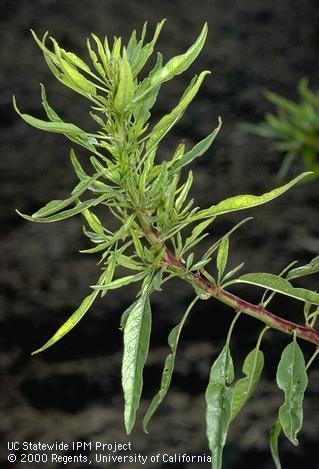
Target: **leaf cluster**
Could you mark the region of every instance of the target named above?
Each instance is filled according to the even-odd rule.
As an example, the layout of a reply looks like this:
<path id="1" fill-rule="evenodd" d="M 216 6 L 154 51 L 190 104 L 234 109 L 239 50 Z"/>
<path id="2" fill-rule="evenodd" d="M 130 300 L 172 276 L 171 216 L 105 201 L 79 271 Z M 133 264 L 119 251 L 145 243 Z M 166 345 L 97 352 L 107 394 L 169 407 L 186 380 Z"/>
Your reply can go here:
<path id="1" fill-rule="evenodd" d="M 276 107 L 277 114 L 269 113 L 265 113 L 265 121 L 257 124 L 246 123 L 241 125 L 241 129 L 265 138 L 269 138 L 275 141 L 275 148 L 281 152 L 284 156 L 278 176 L 282 178 L 286 175 L 293 161 L 297 158 L 302 158 L 305 169 L 313 172 L 315 177 L 319 176 L 319 93 L 310 90 L 307 79 L 303 77 L 298 84 L 299 103 L 269 91 L 265 93 L 266 98 Z"/>

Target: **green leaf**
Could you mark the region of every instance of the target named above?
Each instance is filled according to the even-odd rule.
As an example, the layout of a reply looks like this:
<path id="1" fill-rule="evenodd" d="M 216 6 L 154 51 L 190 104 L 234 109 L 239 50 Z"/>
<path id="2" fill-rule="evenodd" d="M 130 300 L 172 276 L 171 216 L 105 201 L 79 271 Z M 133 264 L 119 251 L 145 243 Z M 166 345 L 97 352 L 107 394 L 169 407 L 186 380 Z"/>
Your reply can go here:
<path id="1" fill-rule="evenodd" d="M 285 401 L 279 410 L 279 421 L 286 436 L 294 445 L 298 445 L 297 434 L 302 427 L 303 413 L 302 404 L 308 381 L 304 357 L 302 352 L 295 338 L 283 351 L 278 367 L 276 376 L 278 387 L 285 392 Z"/>
<path id="2" fill-rule="evenodd" d="M 211 219 L 203 221 L 193 228 L 193 229 L 190 236 L 186 239 L 185 244 L 185 248 L 191 246 L 193 243 L 202 233 L 215 219 L 215 217 L 212 217 Z"/>
<path id="3" fill-rule="evenodd" d="M 221 242 L 218 249 L 217 258 L 218 281 L 218 283 L 220 283 L 222 279 L 227 263 L 228 258 L 229 246 L 229 238 L 227 235 Z"/>
<path id="4" fill-rule="evenodd" d="M 303 266 L 295 268 L 289 271 L 286 277 L 288 279 L 287 280 L 313 274 L 319 272 L 319 256 L 316 256 L 315 258 L 310 261 L 311 262 Z"/>
<path id="5" fill-rule="evenodd" d="M 143 369 L 148 354 L 151 325 L 151 311 L 148 291 L 146 287 L 142 293 L 141 297 L 135 303 L 126 320 L 124 331 L 124 349 L 122 367 L 122 384 L 124 395 L 125 404 L 124 413 L 124 418 L 126 430 L 129 435 L 134 425 L 136 416 L 136 412 L 139 406 L 143 383 Z"/>
<path id="6" fill-rule="evenodd" d="M 243 372 L 246 376 L 237 381 L 234 386 L 233 395 L 232 405 L 231 410 L 231 421 L 235 418 L 243 406 L 249 399 L 253 393 L 256 387 L 259 382 L 264 364 L 264 357 L 263 352 L 256 347 L 248 354 L 244 361 L 243 368 Z"/>
<path id="7" fill-rule="evenodd" d="M 123 114 L 131 105 L 134 92 L 134 80 L 131 68 L 126 56 L 126 53 L 124 53 L 123 58 L 120 65 L 120 75 L 118 87 L 117 92 L 115 96 L 113 104 L 115 109 L 119 114 Z"/>
<path id="8" fill-rule="evenodd" d="M 205 42 L 207 34 L 207 24 L 206 22 L 197 40 L 184 54 L 176 56 L 168 61 L 165 66 L 152 77 L 152 86 L 156 86 L 158 83 L 162 83 L 171 79 L 175 76 L 180 74 L 189 68 L 189 67 L 199 54 Z"/>
<path id="9" fill-rule="evenodd" d="M 179 170 L 183 167 L 191 163 L 194 159 L 203 155 L 209 148 L 212 144 L 216 137 L 222 125 L 222 121 L 220 116 L 218 120 L 219 122 L 218 127 L 209 135 L 199 143 L 195 145 L 193 149 L 183 155 L 183 156 L 173 163 L 172 168 L 173 171 Z"/>
<path id="10" fill-rule="evenodd" d="M 50 340 L 47 341 L 43 346 L 32 353 L 32 355 L 38 354 L 51 346 L 58 341 L 72 329 L 82 318 L 88 310 L 94 301 L 98 294 L 98 290 L 88 296 L 84 299 L 79 307 L 55 333 Z"/>
<path id="11" fill-rule="evenodd" d="M 73 208 L 69 209 L 53 215 L 45 217 L 39 217 L 29 216 L 20 212 L 19 210 L 15 210 L 18 214 L 29 221 L 40 223 L 47 223 L 54 222 L 69 218 L 74 216 L 93 206 L 97 205 L 110 196 L 107 193 L 96 199 L 91 199 L 80 203 Z M 57 206 L 57 202 L 62 202 L 60 201 L 51 201 L 55 203 L 46 207 L 52 211 Z"/>
<path id="12" fill-rule="evenodd" d="M 27 114 L 21 113 L 17 106 L 15 97 L 13 97 L 13 104 L 14 108 L 19 115 L 24 120 L 29 124 L 34 127 L 41 130 L 68 135 L 81 135 L 86 138 L 86 133 L 74 124 L 66 123 L 62 121 L 57 121 L 51 122 L 41 120 L 33 117 Z"/>
<path id="13" fill-rule="evenodd" d="M 196 95 L 205 76 L 211 72 L 203 71 L 199 76 L 191 85 L 186 92 L 185 92 L 177 106 L 168 114 L 163 117 L 154 127 L 151 133 L 149 138 L 146 143 L 146 152 L 150 151 L 159 144 L 159 143 L 170 129 L 178 120 L 180 118 L 187 107 Z"/>
<path id="14" fill-rule="evenodd" d="M 279 420 L 277 420 L 271 428 L 269 435 L 269 439 L 270 449 L 273 460 L 276 467 L 276 469 L 281 469 L 281 465 L 279 456 L 278 443 L 278 439 L 281 432 L 281 426 Z"/>
<path id="15" fill-rule="evenodd" d="M 197 213 L 193 218 L 193 220 L 215 216 L 235 211 L 251 208 L 268 202 L 278 197 L 284 193 L 304 178 L 313 173 L 309 172 L 306 172 L 301 174 L 286 184 L 260 196 L 248 195 L 240 195 L 226 199 L 215 205 L 207 209 L 202 210 Z"/>
<path id="16" fill-rule="evenodd" d="M 33 214 L 31 218 L 41 218 L 46 217 L 60 211 L 61 210 L 71 204 L 77 201 L 82 194 L 88 189 L 92 182 L 94 182 L 102 174 L 97 174 L 92 177 L 84 180 L 77 186 L 76 191 L 73 192 L 71 197 L 67 199 L 63 200 L 54 200 L 50 202 Z"/>
<path id="17" fill-rule="evenodd" d="M 95 233 L 104 237 L 104 230 L 103 226 L 100 221 L 98 217 L 92 212 L 89 210 L 87 209 L 82 212 L 82 213 L 89 225 Z"/>
<path id="18" fill-rule="evenodd" d="M 67 320 L 43 346 L 31 353 L 34 355 L 39 353 L 50 347 L 58 341 L 70 331 L 82 318 L 86 313 L 91 306 L 98 295 L 99 291 L 95 291 L 85 298 L 82 302 L 78 308 Z M 103 273 L 98 280 L 102 283 L 111 280 L 114 273 L 114 268 L 109 265 L 107 269 Z"/>
<path id="19" fill-rule="evenodd" d="M 150 114 L 149 110 L 153 107 L 160 89 L 160 84 L 150 90 L 149 90 L 151 82 L 152 77 L 156 72 L 162 68 L 162 56 L 159 52 L 157 55 L 157 61 L 154 68 L 150 73 L 148 77 L 139 85 L 137 93 L 145 94 L 144 98 L 138 102 L 134 106 L 133 113 L 136 121 L 141 119 L 144 124 L 149 118 Z"/>
<path id="20" fill-rule="evenodd" d="M 319 293 L 318 293 L 302 288 L 293 287 L 290 282 L 276 275 L 267 273 L 252 273 L 250 274 L 246 274 L 233 281 L 239 283 L 246 283 L 251 284 L 265 288 L 297 299 L 306 302 L 313 304 L 319 305 Z"/>
<path id="21" fill-rule="evenodd" d="M 137 45 L 136 40 L 133 36 L 133 43 L 135 42 L 134 46 L 131 48 L 132 54 L 131 52 L 130 62 L 135 76 L 140 72 L 153 52 L 154 47 L 164 24 L 165 20 L 163 20 L 157 24 L 152 41 L 148 43 L 143 47 L 143 42 L 146 31 L 146 27 L 147 23 L 145 23 L 141 39 Z M 127 49 L 129 52 L 129 45 Z"/>
<path id="22" fill-rule="evenodd" d="M 186 182 L 184 183 L 178 196 L 176 199 L 175 204 L 175 206 L 178 212 L 181 209 L 183 204 L 186 199 L 193 182 L 193 176 L 192 171 L 189 171 L 188 177 Z"/>
<path id="23" fill-rule="evenodd" d="M 38 217 L 36 218 L 32 216 L 26 215 L 22 213 L 17 210 L 16 211 L 19 215 L 27 220 L 32 221 L 38 223 L 52 223 L 56 221 L 64 220 L 67 218 L 73 217 L 78 214 L 89 208 L 99 204 L 99 200 L 101 197 L 99 199 L 95 199 L 87 200 L 84 202 L 82 202 L 75 207 L 53 215 L 43 218 Z M 107 197 L 102 195 L 103 200 Z M 49 208 L 53 208 L 53 206 Z"/>
<path id="24" fill-rule="evenodd" d="M 151 418 L 163 400 L 168 391 L 171 381 L 173 373 L 177 349 L 178 344 L 181 331 L 190 312 L 195 303 L 199 299 L 196 297 L 189 306 L 186 311 L 182 319 L 179 324 L 174 327 L 171 331 L 168 337 L 168 344 L 170 348 L 171 353 L 166 357 L 163 371 L 161 380 L 160 389 L 157 393 L 152 400 L 144 417 L 143 422 L 143 428 L 146 433 L 148 433 L 147 428 L 149 422 Z"/>
<path id="25" fill-rule="evenodd" d="M 144 278 L 144 277 L 148 274 L 144 271 L 134 275 L 125 276 L 117 279 L 109 283 L 104 284 L 100 285 L 92 285 L 91 288 L 92 288 L 103 291 L 103 290 L 107 290 L 116 289 L 134 282 L 136 282 Z"/>
<path id="26" fill-rule="evenodd" d="M 233 391 L 228 385 L 233 381 L 234 373 L 233 364 L 228 345 L 226 345 L 219 356 L 214 363 L 211 369 L 209 383 L 206 392 L 206 402 L 207 406 L 206 415 L 207 434 L 209 445 L 212 455 L 212 465 L 214 469 L 221 469 L 222 465 L 222 454 L 226 439 L 231 417 L 231 411 Z"/>

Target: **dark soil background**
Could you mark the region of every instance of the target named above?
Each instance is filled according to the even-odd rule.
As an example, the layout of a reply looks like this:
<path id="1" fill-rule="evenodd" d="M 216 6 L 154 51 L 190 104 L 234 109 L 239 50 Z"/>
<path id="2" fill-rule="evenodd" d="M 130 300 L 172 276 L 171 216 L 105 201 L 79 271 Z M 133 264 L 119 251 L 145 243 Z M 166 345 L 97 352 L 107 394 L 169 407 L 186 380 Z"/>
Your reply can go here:
<path id="1" fill-rule="evenodd" d="M 291 98 L 296 97 L 296 83 L 302 76 L 309 76 L 311 87 L 318 88 L 319 5 L 317 0 L 204 0 L 200 1 L 66 0 L 1 0 L 0 40 L 1 232 L 1 380 L 0 421 L 1 467 L 66 467 L 62 464 L 11 464 L 7 463 L 7 441 L 32 442 L 76 441 L 131 442 L 134 451 L 148 455 L 162 453 L 208 454 L 204 422 L 204 394 L 211 364 L 222 345 L 233 312 L 215 301 L 204 301 L 196 307 L 183 333 L 171 390 L 151 424 L 149 435 L 144 435 L 141 429 L 141 418 L 149 400 L 158 389 L 163 362 L 167 351 L 166 338 L 169 331 L 178 321 L 192 296 L 191 290 L 178 282 L 153 297 L 154 324 L 150 355 L 145 373 L 145 389 L 136 428 L 128 439 L 124 432 L 120 383 L 122 339 L 118 326 L 120 315 L 134 298 L 135 288 L 113 293 L 96 303 L 77 327 L 57 345 L 37 358 L 30 358 L 30 352 L 42 344 L 74 310 L 98 276 L 95 257 L 77 254 L 88 244 L 81 231 L 82 220 L 76 217 L 57 224 L 39 225 L 29 223 L 15 215 L 15 207 L 29 214 L 51 199 L 64 198 L 76 183 L 68 158 L 70 144 L 61 136 L 43 133 L 26 125 L 12 110 L 11 97 L 14 92 L 22 111 L 42 117 L 38 82 L 46 83 L 49 101 L 65 119 L 89 129 L 87 103 L 54 81 L 29 31 L 32 27 L 40 36 L 47 30 L 66 48 L 85 56 L 85 38 L 91 33 L 128 36 L 134 28 L 140 29 L 146 19 L 152 28 L 163 17 L 168 19 L 157 46 L 166 59 L 185 50 L 194 40 L 206 20 L 209 25 L 209 36 L 202 54 L 188 72 L 165 85 L 154 115 L 154 121 L 174 105 L 193 74 L 205 68 L 213 71 L 185 116 L 161 146 L 159 158 L 168 158 L 183 137 L 190 146 L 207 135 L 215 125 L 219 114 L 225 123 L 213 149 L 195 165 L 194 196 L 203 207 L 235 194 L 265 192 L 276 185 L 274 178 L 280 166 L 280 157 L 267 141 L 238 132 L 238 124 L 243 121 L 259 121 L 270 107 L 261 94 L 267 88 Z M 319 182 L 301 185 L 271 204 L 242 214 L 222 218 L 215 223 L 211 242 L 242 218 L 251 214 L 255 218 L 232 237 L 231 265 L 246 261 L 246 271 L 267 271 L 277 273 L 292 260 L 309 261 L 319 251 L 318 222 Z M 275 331 L 265 335 L 263 346 L 266 356 L 266 367 L 257 392 L 232 426 L 225 452 L 225 469 L 273 468 L 267 442 L 268 433 L 283 399 L 275 384 L 275 368 L 288 339 Z M 298 449 L 282 439 L 280 447 L 285 468 L 304 467 L 318 469 L 319 401 L 319 373 L 315 365 L 309 375 L 310 380 L 304 406 L 305 419 Z M 243 358 L 253 346 L 262 325 L 254 320 L 242 317 L 231 344 L 239 377 Z M 302 322 L 301 305 L 278 297 L 273 304 L 273 311 Z M 240 292 L 245 298 L 259 302 L 261 290 L 240 288 Z M 176 464 L 171 467 L 185 468 L 210 467 L 206 464 Z M 303 168 L 297 162 L 288 176 L 295 176 Z M 316 289 L 315 278 L 310 278 L 302 285 Z M 304 350 L 308 357 L 312 350 L 306 343 Z M 73 469 L 84 467 L 80 464 L 68 464 Z M 119 463 L 108 467 L 125 467 Z"/>

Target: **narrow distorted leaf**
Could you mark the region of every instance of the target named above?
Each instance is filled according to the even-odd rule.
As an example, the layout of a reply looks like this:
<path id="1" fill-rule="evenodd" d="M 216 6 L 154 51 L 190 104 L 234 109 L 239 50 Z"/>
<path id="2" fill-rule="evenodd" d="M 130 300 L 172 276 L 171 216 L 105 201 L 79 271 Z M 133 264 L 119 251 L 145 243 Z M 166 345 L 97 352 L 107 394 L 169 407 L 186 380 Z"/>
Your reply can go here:
<path id="1" fill-rule="evenodd" d="M 148 292 L 146 288 L 139 299 L 130 311 L 125 323 L 124 330 L 124 348 L 122 366 L 122 384 L 125 402 L 124 415 L 125 428 L 129 435 L 134 425 L 136 416 L 136 412 L 139 406 L 143 383 L 143 369 L 148 353 L 150 336 L 151 322 L 151 311 Z"/>
<path id="2" fill-rule="evenodd" d="M 216 137 L 221 127 L 222 123 L 221 118 L 219 118 L 219 123 L 217 128 L 213 132 L 200 142 L 194 146 L 194 148 L 185 154 L 175 162 L 173 163 L 172 168 L 174 170 L 179 170 L 183 167 L 191 163 L 194 159 L 203 155 L 209 148 L 212 144 Z"/>
<path id="3" fill-rule="evenodd" d="M 193 306 L 198 298 L 195 298 L 189 306 L 186 311 L 182 319 L 179 324 L 172 329 L 168 337 L 168 344 L 170 348 L 170 354 L 166 357 L 163 371 L 161 380 L 160 389 L 157 393 L 152 400 L 144 417 L 143 422 L 143 429 L 147 434 L 147 427 L 150 420 L 153 415 L 163 400 L 169 388 L 171 381 L 174 369 L 175 360 L 177 349 L 178 344 L 181 331 L 190 312 Z"/>
<path id="4" fill-rule="evenodd" d="M 279 276 L 273 274 L 263 273 L 252 273 L 243 275 L 234 281 L 238 283 L 246 283 L 255 285 L 261 287 L 292 297 L 301 301 L 307 302 L 313 304 L 319 305 L 319 293 L 314 292 L 303 288 L 293 287 L 289 281 Z"/>
<path id="5" fill-rule="evenodd" d="M 143 270 L 143 272 L 133 275 L 125 276 L 108 283 L 100 285 L 99 284 L 95 285 L 91 287 L 98 290 L 107 290 L 116 289 L 134 282 L 136 282 L 142 279 L 148 274 L 144 272 Z"/>
<path id="6" fill-rule="evenodd" d="M 217 254 L 217 266 L 219 283 L 221 280 L 223 276 L 226 266 L 228 258 L 229 244 L 229 238 L 227 235 L 222 241 L 219 246 Z"/>
<path id="7" fill-rule="evenodd" d="M 90 186 L 101 174 L 97 174 L 92 177 L 84 179 L 77 187 L 75 191 L 72 192 L 72 196 L 67 199 L 63 200 L 55 200 L 50 202 L 45 206 L 40 209 L 31 216 L 34 218 L 43 218 L 58 212 L 60 211 L 69 205 L 77 201 L 78 199 Z"/>
<path id="8" fill-rule="evenodd" d="M 269 435 L 269 441 L 270 449 L 274 464 L 275 464 L 276 468 L 277 469 L 282 469 L 279 456 L 278 440 L 281 432 L 281 425 L 278 419 L 271 428 Z"/>
<path id="9" fill-rule="evenodd" d="M 208 386 L 206 390 L 206 416 L 207 434 L 209 445 L 212 455 L 212 465 L 213 469 L 221 469 L 222 465 L 222 455 L 231 418 L 231 411 L 233 394 L 233 390 L 228 385 L 233 381 L 234 375 L 233 364 L 228 345 L 226 345 L 212 366 Z"/>
<path id="10" fill-rule="evenodd" d="M 13 98 L 13 102 L 15 110 L 20 116 L 24 120 L 29 124 L 37 129 L 44 130 L 49 132 L 58 133 L 69 135 L 82 135 L 86 137 L 86 133 L 77 126 L 73 124 L 67 123 L 60 121 L 51 122 L 41 120 L 24 113 L 21 113 L 17 106 L 15 98 Z"/>
<path id="11" fill-rule="evenodd" d="M 214 216 L 220 215 L 231 212 L 250 208 L 266 203 L 278 197 L 284 193 L 300 181 L 312 173 L 308 172 L 305 172 L 295 178 L 288 183 L 282 186 L 260 196 L 248 195 L 241 195 L 229 198 L 207 209 L 199 211 L 194 218 L 195 219 L 207 218 L 216 215 Z"/>
<path id="12" fill-rule="evenodd" d="M 21 211 L 15 210 L 18 214 L 29 221 L 40 223 L 49 223 L 58 221 L 66 219 L 74 216 L 93 206 L 98 205 L 102 201 L 108 198 L 109 196 L 107 193 L 97 199 L 93 199 L 82 202 L 77 205 L 73 208 L 65 210 L 56 214 L 44 217 L 39 217 L 29 216 L 20 212 Z M 56 206 L 62 201 L 53 201 L 53 205 L 46 208 L 56 211 Z"/>
<path id="13" fill-rule="evenodd" d="M 262 371 L 264 364 L 264 356 L 262 351 L 255 347 L 247 356 L 244 361 L 243 368 L 243 372 L 246 376 L 237 381 L 234 386 L 233 395 L 232 405 L 231 410 L 231 421 L 235 418 L 243 406 L 249 399 L 253 393 L 260 379 Z"/>
<path id="14" fill-rule="evenodd" d="M 94 301 L 98 293 L 98 290 L 88 296 L 84 299 L 79 307 L 55 333 L 50 340 L 47 341 L 43 346 L 32 353 L 32 355 L 38 354 L 51 346 L 58 341 L 72 329 L 82 318 L 88 310 Z"/>
<path id="15" fill-rule="evenodd" d="M 50 347 L 60 340 L 64 336 L 75 326 L 79 322 L 89 309 L 98 295 L 99 291 L 95 291 L 85 298 L 77 309 L 67 320 L 43 346 L 32 353 L 34 355 L 39 353 Z M 114 270 L 110 265 L 105 272 L 101 276 L 99 280 L 101 282 L 111 279 L 114 273 Z"/>
<path id="16" fill-rule="evenodd" d="M 160 120 L 154 127 L 146 144 L 146 151 L 149 151 L 158 145 L 158 144 L 170 129 L 177 121 L 182 115 L 185 110 L 197 93 L 205 77 L 209 72 L 206 71 L 201 73 L 197 79 L 193 82 L 186 93 L 182 97 L 178 105 L 168 114 L 162 118 Z"/>
<path id="17" fill-rule="evenodd" d="M 191 64 L 196 58 L 200 52 L 205 42 L 207 34 L 207 24 L 205 24 L 197 40 L 184 54 L 177 56 L 173 58 L 160 70 L 152 77 L 152 86 L 154 86 L 158 83 L 162 83 L 165 81 L 169 80 L 175 76 L 180 74 L 187 70 Z"/>
<path id="18" fill-rule="evenodd" d="M 303 266 L 295 268 L 289 271 L 286 277 L 287 279 L 288 280 L 296 278 L 313 274 L 319 272 L 319 256 L 316 256 L 315 258 L 310 261 L 311 262 Z"/>
<path id="19" fill-rule="evenodd" d="M 131 104 L 134 92 L 134 81 L 132 71 L 129 63 L 125 54 L 122 60 L 120 67 L 120 74 L 119 83 L 116 95 L 114 99 L 114 107 L 119 114 L 123 114 Z"/>
<path id="20" fill-rule="evenodd" d="M 302 426 L 303 414 L 303 410 L 302 406 L 304 395 L 308 381 L 304 357 L 295 337 L 294 340 L 283 350 L 277 370 L 276 380 L 279 388 L 284 391 L 285 396 L 285 400 L 279 411 L 279 421 L 286 436 L 294 445 L 298 445 L 297 435 Z"/>

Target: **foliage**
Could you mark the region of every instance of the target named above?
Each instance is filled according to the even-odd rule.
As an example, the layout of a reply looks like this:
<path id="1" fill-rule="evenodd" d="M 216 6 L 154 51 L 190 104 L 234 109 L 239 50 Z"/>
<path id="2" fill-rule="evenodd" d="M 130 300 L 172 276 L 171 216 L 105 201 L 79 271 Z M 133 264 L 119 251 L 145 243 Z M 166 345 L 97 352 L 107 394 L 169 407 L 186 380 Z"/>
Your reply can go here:
<path id="1" fill-rule="evenodd" d="M 33 353 L 39 353 L 56 343 L 82 319 L 97 297 L 135 282 L 138 286 L 137 298 L 121 316 L 124 346 L 122 369 L 122 382 L 124 397 L 124 422 L 128 434 L 134 425 L 143 387 L 143 369 L 147 359 L 151 329 L 151 295 L 174 277 L 191 284 L 194 290 L 194 298 L 182 318 L 168 336 L 169 353 L 166 358 L 159 391 L 152 400 L 144 418 L 143 426 L 146 432 L 150 420 L 167 393 L 172 377 L 179 339 L 188 316 L 197 301 L 213 297 L 235 309 L 237 313 L 229 331 L 224 348 L 212 365 L 206 396 L 207 406 L 207 433 L 214 469 L 221 468 L 223 449 L 231 423 L 258 386 L 264 363 L 261 341 L 266 330 L 272 328 L 293 336 L 293 340 L 283 352 L 277 371 L 277 384 L 284 394 L 284 400 L 271 433 L 271 449 L 276 465 L 280 465 L 278 453 L 278 437 L 281 430 L 295 445 L 302 422 L 302 401 L 307 382 L 306 366 L 297 337 L 319 345 L 319 335 L 313 327 L 318 316 L 319 294 L 293 285 L 291 281 L 319 271 L 318 257 L 305 266 L 292 268 L 292 264 L 279 275 L 263 273 L 247 274 L 235 277 L 244 264 L 228 270 L 229 247 L 232 233 L 249 219 L 245 219 L 214 242 L 199 260 L 192 249 L 208 235 L 207 230 L 217 217 L 228 213 L 261 205 L 283 194 L 310 173 L 304 173 L 287 183 L 262 195 L 237 195 L 200 210 L 189 197 L 193 180 L 192 171 L 185 175 L 182 170 L 210 148 L 221 126 L 221 119 L 210 134 L 191 149 L 180 143 L 169 159 L 160 163 L 155 160 L 160 142 L 181 117 L 198 92 L 201 84 L 209 72 L 205 71 L 194 77 L 174 108 L 154 125 L 150 123 L 150 111 L 163 84 L 188 69 L 203 47 L 208 32 L 205 24 L 196 41 L 186 52 L 163 63 L 162 55 L 158 52 L 156 62 L 147 76 L 140 80 L 139 74 L 151 55 L 162 26 L 163 22 L 157 25 L 152 41 L 145 42 L 146 24 L 139 39 L 133 31 L 127 45 L 123 47 L 121 38 L 114 38 L 113 44 L 94 35 L 86 42 L 92 64 L 88 65 L 76 55 L 63 49 L 51 37 L 51 50 L 47 44 L 47 33 L 42 40 L 32 33 L 51 71 L 59 81 L 91 102 L 91 115 L 97 126 L 97 132 L 88 132 L 71 123 L 64 122 L 48 103 L 45 88 L 41 84 L 41 98 L 48 120 L 42 120 L 21 112 L 14 99 L 15 109 L 27 123 L 38 129 L 61 134 L 88 151 L 88 160 L 92 166 L 90 175 L 83 167 L 74 150 L 70 151 L 70 160 L 79 181 L 66 200 L 53 200 L 30 216 L 19 212 L 22 217 L 36 223 L 49 223 L 80 215 L 85 223 L 84 232 L 92 245 L 82 253 L 98 255 L 102 272 L 91 292 L 72 315 L 43 346 Z M 247 356 L 242 367 L 244 376 L 236 380 L 231 353 L 231 338 L 235 323 L 244 314 L 250 315 L 267 324 L 258 337 L 256 346 Z M 304 304 L 305 327 L 292 323 L 269 312 L 266 307 L 276 293 L 294 297 Z M 225 287 L 239 283 L 248 283 L 266 290 L 260 305 L 255 306 L 229 292 Z M 118 230 L 110 231 L 95 212 L 99 206 L 118 221 Z M 315 359 L 316 351 L 307 366 Z"/>
<path id="2" fill-rule="evenodd" d="M 302 158 L 305 169 L 313 172 L 315 177 L 319 177 L 319 93 L 310 90 L 308 86 L 308 80 L 304 78 L 298 84 L 298 90 L 300 98 L 299 103 L 292 101 L 270 91 L 265 93 L 266 98 L 277 107 L 277 115 L 270 113 L 266 113 L 265 117 L 265 121 L 257 124 L 246 123 L 241 125 L 242 130 L 247 131 L 265 138 L 270 138 L 276 141 L 275 148 L 284 154 L 284 158 L 278 175 L 280 179 L 286 175 L 293 161 L 298 157 Z"/>

